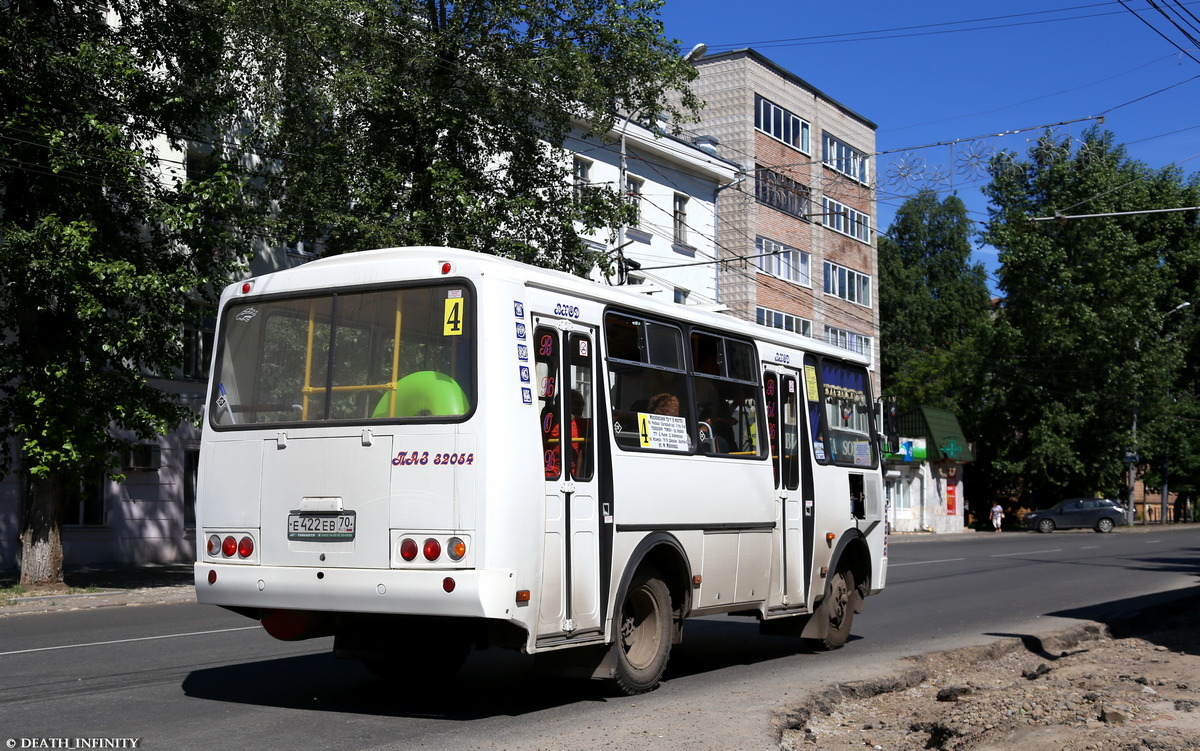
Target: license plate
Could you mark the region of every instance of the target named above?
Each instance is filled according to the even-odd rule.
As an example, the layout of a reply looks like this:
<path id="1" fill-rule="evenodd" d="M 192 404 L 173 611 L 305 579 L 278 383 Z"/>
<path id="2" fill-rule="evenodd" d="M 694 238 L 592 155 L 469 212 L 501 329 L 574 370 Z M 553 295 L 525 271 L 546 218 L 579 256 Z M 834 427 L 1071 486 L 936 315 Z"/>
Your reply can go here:
<path id="1" fill-rule="evenodd" d="M 302 541 L 349 541 L 355 538 L 355 512 L 350 511 L 337 514 L 290 514 L 288 518 L 287 536 L 289 540 Z"/>

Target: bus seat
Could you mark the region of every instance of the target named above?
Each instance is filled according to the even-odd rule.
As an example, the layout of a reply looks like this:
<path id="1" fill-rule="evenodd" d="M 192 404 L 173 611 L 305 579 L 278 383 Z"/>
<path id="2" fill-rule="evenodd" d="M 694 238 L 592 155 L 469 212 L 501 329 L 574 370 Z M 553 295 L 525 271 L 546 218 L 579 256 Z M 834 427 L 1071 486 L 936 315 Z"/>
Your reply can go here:
<path id="1" fill-rule="evenodd" d="M 470 410 L 466 394 L 452 377 L 436 371 L 417 371 L 397 381 L 393 390 L 384 394 L 372 413 L 372 418 L 427 416 L 452 416 L 465 414 Z"/>

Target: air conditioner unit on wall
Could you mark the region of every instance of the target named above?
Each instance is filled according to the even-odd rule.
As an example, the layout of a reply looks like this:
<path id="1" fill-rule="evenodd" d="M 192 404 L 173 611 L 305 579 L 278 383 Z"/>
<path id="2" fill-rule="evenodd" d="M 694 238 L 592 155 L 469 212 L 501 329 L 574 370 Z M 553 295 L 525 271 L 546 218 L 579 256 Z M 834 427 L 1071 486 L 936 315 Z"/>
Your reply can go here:
<path id="1" fill-rule="evenodd" d="M 125 470 L 158 470 L 161 466 L 161 460 L 160 447 L 155 444 L 135 444 L 125 453 L 123 464 Z"/>

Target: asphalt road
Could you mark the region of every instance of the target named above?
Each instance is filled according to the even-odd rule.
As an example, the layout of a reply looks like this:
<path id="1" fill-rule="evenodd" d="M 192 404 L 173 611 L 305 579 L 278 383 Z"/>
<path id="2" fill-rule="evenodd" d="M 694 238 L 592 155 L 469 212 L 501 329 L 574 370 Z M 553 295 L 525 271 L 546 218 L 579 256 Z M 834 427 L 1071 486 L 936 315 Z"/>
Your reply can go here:
<path id="1" fill-rule="evenodd" d="M 550 679 L 533 674 L 530 659 L 496 649 L 474 654 L 459 675 L 448 681 L 415 674 L 390 683 L 375 678 L 358 664 L 333 660 L 328 639 L 296 643 L 275 642 L 251 621 L 216 608 L 185 604 L 54 612 L 0 618 L 0 744 L 11 739 L 15 748 L 33 748 L 44 739 L 136 738 L 145 749 L 281 748 L 394 749 L 759 749 L 777 748 L 771 722 L 776 712 L 826 682 L 867 678 L 895 668 L 901 657 L 926 651 L 988 642 L 1002 636 L 1043 634 L 1090 620 L 1115 619 L 1159 598 L 1195 592 L 1200 580 L 1200 527 L 1124 529 L 1108 535 L 1085 532 L 970 534 L 958 537 L 893 538 L 888 587 L 856 619 L 851 643 L 835 653 L 812 653 L 798 639 L 758 636 L 756 624 L 746 619 L 722 617 L 690 620 L 659 691 L 636 698 L 613 698 L 601 684 Z"/>

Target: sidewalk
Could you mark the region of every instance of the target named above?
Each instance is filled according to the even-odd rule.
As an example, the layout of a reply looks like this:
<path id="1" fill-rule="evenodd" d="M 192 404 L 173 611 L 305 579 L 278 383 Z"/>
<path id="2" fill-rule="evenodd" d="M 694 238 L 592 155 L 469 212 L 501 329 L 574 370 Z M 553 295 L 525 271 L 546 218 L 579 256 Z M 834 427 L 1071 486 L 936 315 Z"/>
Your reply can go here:
<path id="1" fill-rule="evenodd" d="M 170 564 L 114 565 L 110 567 L 92 567 L 70 568 L 65 572 L 65 586 L 44 592 L 38 591 L 23 592 L 14 596 L 9 593 L 19 582 L 19 570 L 0 571 L 0 618 L 22 614 L 66 610 L 77 610 L 103 607 L 188 602 L 195 601 L 192 563 Z"/>

